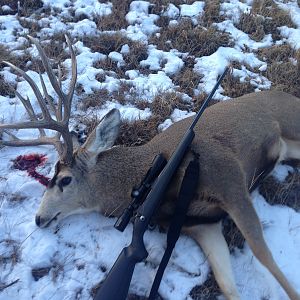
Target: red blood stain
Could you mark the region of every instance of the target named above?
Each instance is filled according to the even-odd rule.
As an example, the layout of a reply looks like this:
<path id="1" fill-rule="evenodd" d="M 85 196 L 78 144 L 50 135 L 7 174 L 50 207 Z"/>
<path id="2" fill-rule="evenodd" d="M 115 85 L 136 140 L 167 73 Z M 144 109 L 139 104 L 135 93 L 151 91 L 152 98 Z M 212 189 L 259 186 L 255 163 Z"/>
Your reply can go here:
<path id="1" fill-rule="evenodd" d="M 42 184 L 46 186 L 47 186 L 50 180 L 50 178 L 38 173 L 36 170 L 37 167 L 43 165 L 47 159 L 45 154 L 29 154 L 27 155 L 21 155 L 16 158 L 16 159 L 12 160 L 13 162 L 13 168 L 20 170 L 26 170 L 29 176 L 35 179 Z"/>

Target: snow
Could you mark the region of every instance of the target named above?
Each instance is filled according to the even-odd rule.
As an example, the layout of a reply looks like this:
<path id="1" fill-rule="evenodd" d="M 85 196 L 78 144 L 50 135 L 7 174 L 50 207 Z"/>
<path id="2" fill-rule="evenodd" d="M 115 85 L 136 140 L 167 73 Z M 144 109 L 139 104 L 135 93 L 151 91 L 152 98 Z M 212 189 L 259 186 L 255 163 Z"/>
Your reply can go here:
<path id="1" fill-rule="evenodd" d="M 142 66 L 149 67 L 149 69 L 154 71 L 157 70 L 161 70 L 161 68 L 166 74 L 167 75 L 173 75 L 179 72 L 180 70 L 184 65 L 184 63 L 180 57 L 177 56 L 181 54 L 178 51 L 174 50 L 169 52 L 165 52 L 161 50 L 155 49 L 157 48 L 153 45 L 149 45 L 148 53 L 148 57 L 147 59 L 140 62 L 141 67 Z M 162 64 L 164 64 L 164 67 L 162 68 Z"/>
<path id="2" fill-rule="evenodd" d="M 271 34 L 266 35 L 263 39 L 262 41 L 258 42 L 255 41 L 250 38 L 249 35 L 243 32 L 235 27 L 231 20 L 226 20 L 222 22 L 217 24 L 218 29 L 222 31 L 230 33 L 230 34 L 233 39 L 235 43 L 236 48 L 237 46 L 243 49 L 247 46 L 251 49 L 256 50 L 260 48 L 264 48 L 272 45 L 272 38 Z"/>
<path id="3" fill-rule="evenodd" d="M 181 16 L 186 17 L 192 17 L 203 14 L 204 11 L 203 10 L 205 3 L 201 1 L 195 1 L 192 5 L 184 4 L 180 5 L 181 10 L 180 11 Z"/>
<path id="4" fill-rule="evenodd" d="M 130 224 L 123 234 L 113 229 L 115 219 L 107 218 L 95 212 L 70 216 L 59 223 L 45 229 L 36 228 L 34 218 L 45 188 L 23 171 L 12 169 L 12 162 L 17 156 L 32 153 L 46 154 L 47 162 L 38 170 L 43 174 L 50 177 L 54 174 L 54 165 L 57 160 L 57 153 L 50 145 L 37 147 L 15 148 L 0 148 L 0 300 L 34 299 L 45 300 L 77 299 L 90 300 L 92 288 L 103 280 L 123 247 L 129 244 L 133 230 Z M 171 77 L 180 73 L 185 65 L 186 54 L 174 49 L 168 52 L 159 49 L 149 42 L 150 35 L 161 32 L 157 22 L 159 16 L 150 12 L 153 5 L 146 1 L 132 1 L 126 17 L 128 27 L 121 30 L 130 39 L 144 43 L 148 48 L 147 58 L 139 64 L 152 72 L 143 75 L 137 70 L 126 70 L 126 79 L 119 79 L 103 70 L 94 67 L 94 63 L 107 58 L 105 54 L 92 51 L 82 43 L 87 35 L 99 36 L 100 32 L 95 21 L 97 17 L 110 16 L 114 4 L 108 1 L 87 0 L 43 0 L 44 5 L 57 13 L 39 18 L 38 23 L 41 27 L 40 38 L 50 40 L 55 33 L 67 32 L 74 38 L 76 51 L 78 78 L 77 82 L 82 85 L 87 95 L 104 88 L 110 93 L 117 91 L 122 83 L 130 84 L 141 100 L 151 102 L 156 94 L 177 89 Z M 209 93 L 224 69 L 233 62 L 242 63 L 241 69 L 233 68 L 233 76 L 243 81 L 250 79 L 251 84 L 258 90 L 270 88 L 271 82 L 261 74 L 255 73 L 253 69 L 266 70 L 267 64 L 259 59 L 254 51 L 275 44 L 270 35 L 266 35 L 259 43 L 255 41 L 234 26 L 242 13 L 251 11 L 252 1 L 229 0 L 221 4 L 221 14 L 225 17 L 225 21 L 212 25 L 230 34 L 233 47 L 221 47 L 210 56 L 196 57 L 194 70 L 202 77 L 196 91 Z M 276 261 L 293 286 L 300 292 L 299 270 L 300 266 L 300 214 L 285 206 L 270 206 L 256 189 L 252 194 L 254 204 L 264 228 L 264 235 Z M 190 299 L 189 292 L 197 285 L 204 283 L 210 271 L 207 259 L 193 240 L 185 236 L 181 236 L 175 248 L 161 284 L 160 293 L 164 299 L 180 300 Z M 242 300 L 263 299 L 288 299 L 271 274 L 254 257 L 246 243 L 242 250 L 235 249 L 231 256 L 234 274 Z M 150 290 L 157 266 L 165 248 L 166 236 L 155 229 L 146 233 L 144 238 L 149 255 L 146 262 L 137 265 L 130 288 L 131 293 L 146 295 Z M 0 19 L 0 43 L 5 45 L 16 54 L 22 55 L 28 29 L 22 27 L 17 15 L 2 15 Z M 79 100 L 76 94 L 73 105 L 74 115 L 89 116 L 93 114 L 100 119 L 112 108 L 119 109 L 123 120 L 148 120 L 151 116 L 151 109 L 139 109 L 133 104 L 121 104 L 111 99 L 98 110 L 79 111 L 76 105 Z M 181 18 L 189 18 L 196 23 L 205 12 L 205 2 L 201 1 L 185 4 L 179 5 L 169 3 L 162 14 L 170 18 L 170 26 L 175 26 Z M 298 49 L 300 49 L 300 10 L 296 1 L 282 1 L 277 1 L 281 8 L 289 12 L 297 28 L 279 27 L 283 40 Z M 29 120 L 19 99 L 0 95 L 0 117 L 3 122 L 11 122 Z M 27 82 L 13 74 L 7 66 L 0 70 L 6 82 L 17 84 L 17 91 L 25 97 L 29 97 L 34 109 L 39 111 L 35 96 Z M 158 127 L 163 131 L 175 122 L 194 114 L 177 108 Z M 123 45 L 121 50 L 109 52 L 108 57 L 121 68 L 125 65 L 124 57 L 131 52 L 130 45 Z M 282 182 L 293 169 L 285 165 L 280 165 L 272 172 L 276 179 Z M 66 91 L 70 80 L 71 59 L 61 62 L 67 71 L 62 86 Z M 31 270 L 47 267 L 50 272 L 35 282 Z M 14 133 L 19 137 L 34 138 L 37 134 L 36 129 Z M 27 74 L 31 76 L 40 88 L 39 73 L 28 70 Z M 215 99 L 226 100 L 221 85 L 216 93 Z M 50 95 L 55 96 L 45 72 L 43 77 Z M 64 18 L 71 19 L 70 8 L 79 21 L 65 22 Z M 27 50 L 36 58 L 37 50 L 31 45 Z M 104 83 L 97 80 L 98 73 L 105 76 Z M 1 290 L 1 285 L 15 282 L 13 285 Z M 9 7 L 3 6 L 3 10 L 10 12 Z M 16 262 L 9 260 L 16 254 Z M 188 95 L 184 95 L 187 100 L 192 101 Z"/>
<path id="5" fill-rule="evenodd" d="M 154 14 L 149 14 L 150 3 L 146 1 L 132 1 L 130 5 L 130 10 L 126 16 L 126 21 L 130 24 L 127 29 L 127 36 L 134 40 L 138 40 L 145 41 L 147 40 L 147 36 L 159 30 L 159 27 L 153 23 L 158 19 L 158 16 Z"/>

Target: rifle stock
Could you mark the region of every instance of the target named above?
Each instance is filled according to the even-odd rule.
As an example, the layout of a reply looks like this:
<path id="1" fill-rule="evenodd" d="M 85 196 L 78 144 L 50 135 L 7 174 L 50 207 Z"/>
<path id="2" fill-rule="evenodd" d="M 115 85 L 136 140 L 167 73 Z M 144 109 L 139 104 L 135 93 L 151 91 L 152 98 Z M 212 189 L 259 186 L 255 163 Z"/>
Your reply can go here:
<path id="1" fill-rule="evenodd" d="M 127 247 L 123 249 L 104 282 L 100 288 L 96 296 L 95 300 L 117 300 L 126 299 L 134 270 L 137 263 L 140 262 L 148 256 L 148 252 L 146 250 L 142 239 L 139 239 L 138 244 L 133 242 Z"/>

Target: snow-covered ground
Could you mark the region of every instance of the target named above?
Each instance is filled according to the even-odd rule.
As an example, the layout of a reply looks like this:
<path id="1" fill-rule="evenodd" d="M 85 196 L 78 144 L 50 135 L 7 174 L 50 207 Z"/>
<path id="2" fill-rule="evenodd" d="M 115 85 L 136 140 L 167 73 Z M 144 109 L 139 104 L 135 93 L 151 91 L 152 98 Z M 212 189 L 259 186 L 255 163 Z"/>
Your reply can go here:
<path id="1" fill-rule="evenodd" d="M 43 300 L 92 299 L 92 289 L 103 280 L 122 248 L 130 242 L 132 228 L 130 224 L 123 234 L 112 228 L 115 220 L 104 217 L 95 212 L 68 217 L 59 224 L 45 229 L 36 228 L 34 218 L 45 187 L 22 171 L 12 168 L 13 160 L 20 155 L 36 153 L 46 155 L 46 162 L 37 168 L 39 172 L 49 177 L 53 174 L 57 154 L 52 147 L 41 146 L 37 147 L 15 148 L 3 147 L 0 152 L 0 300 L 35 299 Z M 42 0 L 45 6 L 50 6 L 56 13 L 51 16 L 41 18 L 37 21 L 42 28 L 38 37 L 45 39 L 59 32 L 68 32 L 75 42 L 78 66 L 78 81 L 88 94 L 103 88 L 113 93 L 119 89 L 121 80 L 107 74 L 104 82 L 99 82 L 95 76 L 101 71 L 94 66 L 93 62 L 107 58 L 104 54 L 92 51 L 81 42 L 85 36 L 100 34 L 93 17 L 111 15 L 113 3 L 94 0 Z M 242 63 L 242 69 L 234 69 L 232 74 L 243 81 L 247 76 L 257 90 L 270 88 L 271 82 L 265 77 L 252 71 L 256 68 L 262 71 L 268 66 L 251 51 L 274 45 L 271 35 L 267 35 L 258 43 L 234 25 L 240 14 L 251 10 L 252 1 L 227 0 L 221 4 L 221 13 L 225 16 L 225 20 L 215 25 L 219 29 L 229 33 L 234 46 L 221 47 L 211 55 L 196 58 L 195 72 L 204 75 L 195 92 L 210 92 L 218 76 L 231 61 Z M 148 57 L 139 64 L 154 71 L 147 75 L 135 70 L 128 70 L 123 81 L 129 83 L 141 95 L 141 99 L 151 102 L 156 94 L 163 91 L 172 91 L 177 88 L 171 78 L 183 68 L 185 54 L 173 49 L 167 53 L 148 43 L 149 36 L 159 32 L 158 15 L 150 12 L 151 4 L 146 1 L 133 1 L 126 16 L 127 26 L 120 31 L 129 38 L 144 43 L 148 46 Z M 280 206 L 270 206 L 256 190 L 252 195 L 255 206 L 264 228 L 264 235 L 278 264 L 292 284 L 300 293 L 300 215 L 291 208 Z M 210 270 L 206 259 L 194 241 L 182 235 L 176 246 L 160 287 L 160 295 L 165 299 L 179 300 L 191 299 L 190 292 L 192 288 L 205 282 Z M 243 300 L 262 299 L 288 299 L 275 280 L 255 258 L 246 244 L 242 250 L 237 249 L 230 255 L 238 288 Z M 145 234 L 145 241 L 149 256 L 145 262 L 137 265 L 130 288 L 130 294 L 148 295 L 156 269 L 164 250 L 166 236 L 155 230 Z M 16 14 L 0 15 L 0 43 L 6 44 L 15 55 L 22 55 L 22 49 L 28 29 L 22 27 Z M 295 48 L 300 49 L 300 9 L 296 1 L 276 1 L 280 8 L 289 12 L 296 28 L 281 27 L 282 40 L 275 43 L 287 42 Z M 202 0 L 187 4 L 179 5 L 169 4 L 162 13 L 171 19 L 170 26 L 175 26 L 181 17 L 191 18 L 195 23 L 205 12 L 205 4 Z M 2 122 L 8 123 L 29 119 L 19 99 L 0 95 L 0 114 Z M 148 119 L 151 115 L 151 110 L 138 108 L 133 104 L 122 105 L 116 101 L 110 101 L 94 113 L 100 117 L 113 107 L 120 109 L 123 120 Z M 32 100 L 34 109 L 38 108 L 34 95 L 26 82 L 18 80 L 17 91 Z M 107 56 L 121 67 L 124 63 L 123 56 L 131 50 L 124 44 L 121 50 L 110 52 Z M 174 122 L 189 115 L 187 111 L 176 109 L 160 128 L 165 128 Z M 16 83 L 17 78 L 6 66 L 0 73 L 7 82 Z M 293 169 L 289 167 L 280 166 L 274 173 L 280 181 Z M 76 93 L 73 107 L 75 115 L 90 114 L 77 108 L 80 98 Z M 19 131 L 17 137 L 30 138 L 36 136 L 36 131 Z M 216 93 L 215 99 L 226 100 L 221 86 Z M 28 71 L 29 75 L 40 85 L 38 72 Z M 75 17 L 84 15 L 75 22 L 70 22 L 70 6 Z M 35 58 L 38 52 L 32 45 L 28 50 Z M 70 69 L 70 58 L 62 62 L 65 68 Z M 54 97 L 55 95 L 45 74 L 45 82 Z M 10 12 L 9 6 L 3 6 L 1 10 Z M 63 81 L 63 87 L 67 87 L 70 79 Z M 186 95 L 187 102 L 192 100 Z"/>

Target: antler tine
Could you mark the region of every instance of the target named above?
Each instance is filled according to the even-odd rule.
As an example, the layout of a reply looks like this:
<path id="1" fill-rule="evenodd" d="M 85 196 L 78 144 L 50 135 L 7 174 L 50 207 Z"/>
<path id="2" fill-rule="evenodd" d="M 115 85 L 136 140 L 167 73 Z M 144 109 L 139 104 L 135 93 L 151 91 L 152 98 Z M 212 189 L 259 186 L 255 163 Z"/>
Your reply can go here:
<path id="1" fill-rule="evenodd" d="M 57 108 L 52 98 L 48 93 L 44 80 L 40 72 L 39 73 L 41 83 L 44 94 L 43 97 L 34 80 L 22 70 L 9 62 L 3 62 L 22 75 L 31 87 L 39 103 L 43 118 L 39 119 L 36 115 L 32 106 L 29 100 L 24 98 L 16 91 L 16 95 L 23 104 L 30 118 L 30 121 L 16 123 L 14 124 L 0 124 L 0 131 L 4 132 L 10 136 L 13 139 L 9 141 L 2 140 L 0 143 L 6 146 L 29 146 L 50 144 L 55 146 L 60 156 L 60 160 L 69 165 L 72 163 L 73 157 L 73 149 L 72 136 L 68 127 L 71 110 L 71 103 L 75 88 L 77 76 L 77 70 L 76 57 L 69 38 L 66 35 L 66 40 L 70 50 L 72 63 L 72 74 L 69 91 L 66 95 L 62 90 L 61 83 L 61 75 L 58 81 L 51 67 L 49 60 L 39 42 L 33 38 L 29 36 L 29 39 L 34 43 L 38 50 L 43 64 L 51 84 L 58 97 Z M 32 128 L 40 130 L 40 138 L 24 140 L 18 138 L 13 134 L 7 131 L 9 129 L 27 129 Z M 56 135 L 48 137 L 46 135 L 44 129 L 50 129 L 58 132 Z M 46 104 L 46 99 L 51 110 L 56 117 L 56 121 L 52 118 Z M 63 142 L 59 139 L 62 135 Z M 63 110 L 64 116 L 61 115 Z"/>
<path id="2" fill-rule="evenodd" d="M 49 121 L 52 120 L 52 119 L 46 105 L 44 101 L 44 99 L 39 89 L 36 84 L 31 77 L 27 75 L 24 71 L 19 68 L 11 63 L 6 61 L 4 61 L 2 62 L 9 66 L 16 71 L 21 75 L 22 75 L 24 79 L 28 82 L 32 89 L 37 99 L 39 104 L 44 118 Z"/>
<path id="3" fill-rule="evenodd" d="M 20 95 L 16 90 L 15 92 L 16 96 L 19 98 L 26 110 L 32 122 L 33 121 L 38 121 L 38 120 L 35 114 L 32 106 L 28 98 L 26 99 Z M 39 131 L 41 136 L 46 136 L 44 129 L 40 128 Z"/>
<path id="4" fill-rule="evenodd" d="M 39 74 L 40 80 L 42 87 L 44 95 L 44 96 L 46 99 L 50 107 L 53 114 L 55 114 L 55 115 L 57 119 L 57 111 L 54 104 L 53 100 L 48 93 L 44 80 L 41 74 L 40 70 L 39 69 Z"/>
<path id="5" fill-rule="evenodd" d="M 50 137 L 44 136 L 34 139 L 22 140 L 18 138 L 14 135 L 8 131 L 4 130 L 4 132 L 14 138 L 12 139 L 14 140 L 5 141 L 1 141 L 1 145 L 6 146 L 12 146 L 16 147 L 31 146 L 47 145 L 51 145 L 55 146 L 56 150 L 58 151 L 59 155 L 63 155 L 63 149 L 62 145 L 59 140 Z"/>
<path id="6" fill-rule="evenodd" d="M 45 53 L 40 44 L 37 40 L 29 35 L 28 34 L 28 38 L 34 43 L 37 48 L 38 51 L 44 67 L 52 86 L 55 91 L 60 98 L 63 99 L 66 97 L 59 86 L 57 79 L 53 71 L 48 58 Z"/>
<path id="7" fill-rule="evenodd" d="M 77 65 L 76 56 L 70 40 L 68 35 L 65 35 L 65 38 L 70 51 L 71 57 L 71 63 L 72 75 L 67 96 L 68 102 L 66 106 L 65 105 L 64 120 L 65 121 L 70 118 L 71 104 L 71 100 L 72 100 L 76 84 L 77 78 Z"/>

